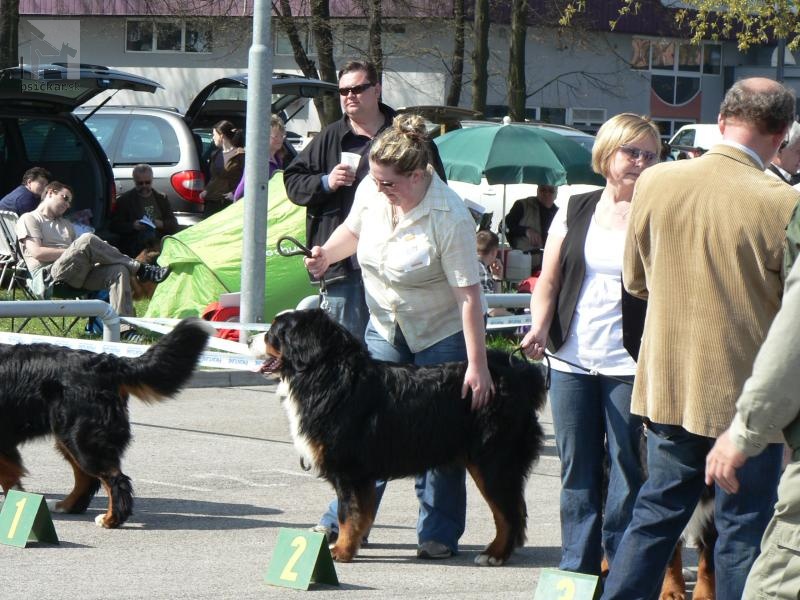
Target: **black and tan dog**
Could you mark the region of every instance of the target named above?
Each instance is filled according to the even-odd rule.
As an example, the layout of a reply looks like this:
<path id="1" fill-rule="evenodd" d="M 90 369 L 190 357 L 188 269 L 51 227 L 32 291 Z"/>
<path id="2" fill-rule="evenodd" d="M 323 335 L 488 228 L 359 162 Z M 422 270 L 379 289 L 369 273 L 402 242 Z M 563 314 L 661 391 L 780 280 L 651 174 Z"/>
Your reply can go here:
<path id="1" fill-rule="evenodd" d="M 488 352 L 489 368 L 497 391 L 487 406 L 472 412 L 470 397 L 461 398 L 466 362 L 424 367 L 396 364 L 374 360 L 352 335 L 319 310 L 285 312 L 274 320 L 268 333 L 255 339 L 254 350 L 268 356 L 262 371 L 279 374 L 290 390 L 284 402 L 295 444 L 303 459 L 334 486 L 339 502 L 339 537 L 331 552 L 336 561 L 351 561 L 374 520 L 376 508 L 375 480 L 412 476 L 441 465 L 464 464 L 493 512 L 497 536 L 474 561 L 481 565 L 502 565 L 524 540 L 527 515 L 523 488 L 542 447 L 543 433 L 536 416 L 547 398 L 540 367 L 495 351 Z"/>
<path id="2" fill-rule="evenodd" d="M 174 395 L 187 383 L 213 329 L 198 319 L 186 319 L 139 358 L 126 358 L 45 344 L 0 346 L 0 484 L 6 494 L 12 488 L 21 489 L 21 480 L 25 472 L 17 446 L 27 441 L 49 435 L 55 436 L 56 447 L 73 468 L 75 481 L 74 488 L 66 498 L 55 505 L 55 512 L 83 514 L 102 483 L 109 497 L 107 511 L 96 518 L 96 524 L 108 528 L 119 527 L 132 513 L 133 501 L 131 480 L 121 471 L 121 459 L 131 438 L 127 404 L 131 393 L 146 403 L 155 403 Z"/>

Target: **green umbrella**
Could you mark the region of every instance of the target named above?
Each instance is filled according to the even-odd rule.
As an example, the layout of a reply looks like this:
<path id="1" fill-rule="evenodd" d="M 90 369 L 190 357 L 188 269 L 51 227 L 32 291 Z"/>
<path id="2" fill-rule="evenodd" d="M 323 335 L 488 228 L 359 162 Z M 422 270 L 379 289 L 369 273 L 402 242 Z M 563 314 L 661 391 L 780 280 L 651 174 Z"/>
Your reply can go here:
<path id="1" fill-rule="evenodd" d="M 484 176 L 489 184 L 508 184 L 521 183 L 557 185 L 584 183 L 603 185 L 603 179 L 591 170 L 591 153 L 582 146 L 562 135 L 533 126 L 521 124 L 493 124 L 455 130 L 435 139 L 448 179 L 479 184 Z"/>
<path id="2" fill-rule="evenodd" d="M 507 123 L 502 124 L 490 124 L 455 130 L 434 139 L 449 180 L 480 184 L 484 176 L 490 185 L 503 184 L 501 225 L 499 230 L 501 247 L 505 244 L 505 229 L 502 225 L 506 212 L 506 184 L 524 183 L 541 185 L 588 184 L 604 185 L 604 179 L 591 170 L 591 152 L 579 144 L 562 135 L 535 126 Z"/>

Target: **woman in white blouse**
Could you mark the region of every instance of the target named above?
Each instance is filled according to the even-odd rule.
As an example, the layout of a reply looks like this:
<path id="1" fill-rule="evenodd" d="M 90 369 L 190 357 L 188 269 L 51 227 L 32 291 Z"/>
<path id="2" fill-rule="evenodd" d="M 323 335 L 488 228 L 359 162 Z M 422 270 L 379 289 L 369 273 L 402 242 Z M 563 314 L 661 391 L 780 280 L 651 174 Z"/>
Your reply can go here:
<path id="1" fill-rule="evenodd" d="M 421 117 L 402 114 L 374 141 L 369 154 L 370 175 L 359 184 L 349 216 L 322 247 L 315 246 L 305 265 L 314 276 L 320 277 L 330 265 L 355 253 L 361 266 L 370 318 L 364 339 L 372 356 L 377 359 L 422 365 L 464 360 L 468 363 L 463 386 L 464 397 L 471 390 L 473 410 L 489 402 L 493 389 L 487 364 L 477 262 L 475 258 L 476 238 L 474 221 L 459 196 L 441 180 L 430 166 L 429 145 Z M 457 542 L 464 530 L 466 508 L 465 471 L 459 466 L 431 470 L 417 478 L 415 487 L 420 504 L 417 555 L 421 558 L 448 558 L 457 552 Z M 332 541 L 338 527 L 335 500 L 317 527 Z M 378 483 L 378 502 L 386 484 Z"/>
<path id="2" fill-rule="evenodd" d="M 630 400 L 645 307 L 624 292 L 621 277 L 624 244 L 633 189 L 639 174 L 657 161 L 661 144 L 657 127 L 650 120 L 627 112 L 611 118 L 599 129 L 592 153 L 592 168 L 608 180 L 604 189 L 571 197 L 567 205 L 560 208 L 550 228 L 544 252 L 543 267 L 531 300 L 531 328 L 522 341 L 523 350 L 532 358 L 541 359 L 548 344 L 553 353 L 550 396 L 557 446 L 561 462 L 561 512 L 562 552 L 560 569 L 599 575 L 604 554 L 609 565 L 631 517 L 633 504 L 643 479 L 639 447 L 642 434 L 642 419 L 630 414 Z M 607 496 L 604 504 L 604 462 L 606 454 L 609 466 Z M 627 305 L 634 309 L 626 314 L 626 329 L 623 333 L 623 310 Z M 635 323 L 629 333 L 630 313 Z"/>

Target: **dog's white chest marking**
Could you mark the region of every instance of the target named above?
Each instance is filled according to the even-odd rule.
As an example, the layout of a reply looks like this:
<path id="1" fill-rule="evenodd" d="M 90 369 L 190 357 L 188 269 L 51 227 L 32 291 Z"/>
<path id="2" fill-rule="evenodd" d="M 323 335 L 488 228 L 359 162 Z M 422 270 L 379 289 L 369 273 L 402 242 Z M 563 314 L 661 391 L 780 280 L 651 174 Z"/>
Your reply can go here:
<path id="1" fill-rule="evenodd" d="M 299 404 L 294 398 L 290 390 L 282 403 L 288 419 L 294 446 L 299 454 L 304 460 L 307 466 L 315 468 L 315 458 L 311 443 L 307 437 L 301 433 L 301 417 L 299 409 Z"/>

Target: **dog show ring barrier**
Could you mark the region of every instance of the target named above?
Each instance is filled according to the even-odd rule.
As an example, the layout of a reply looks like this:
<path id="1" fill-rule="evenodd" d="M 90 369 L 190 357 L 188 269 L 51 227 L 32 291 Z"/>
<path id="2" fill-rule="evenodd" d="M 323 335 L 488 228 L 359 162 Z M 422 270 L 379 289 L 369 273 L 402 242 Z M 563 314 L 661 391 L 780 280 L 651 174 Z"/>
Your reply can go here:
<path id="1" fill-rule="evenodd" d="M 181 319 L 120 317 L 107 302 L 99 300 L 37 300 L 28 301 L 0 302 L 0 318 L 25 317 L 98 317 L 103 323 L 103 341 L 13 333 L 0 333 L 0 343 L 6 344 L 27 343 L 49 343 L 96 352 L 107 352 L 124 356 L 138 356 L 145 352 L 149 346 L 119 342 L 121 321 L 162 334 L 167 333 Z M 199 366 L 257 372 L 262 362 L 251 357 L 247 344 L 211 337 L 208 346 L 221 352 L 206 351 L 201 357 Z M 512 294 L 486 294 L 487 303 L 490 308 L 527 308 L 530 304 L 531 294 L 516 293 Z M 530 324 L 530 314 L 521 314 L 488 318 L 487 330 L 522 327 Z M 248 331 L 268 331 L 269 323 L 205 322 L 213 327 Z M 303 298 L 297 305 L 298 309 L 319 308 L 319 295 Z"/>
<path id="2" fill-rule="evenodd" d="M 500 294 L 486 294 L 487 306 L 491 308 L 524 309 L 530 307 L 531 297 L 531 293 L 504 293 Z M 499 329 L 523 327 L 530 325 L 530 314 L 524 314 L 494 317 L 489 317 L 487 323 L 486 331 L 491 331 Z M 314 295 L 303 298 L 296 306 L 296 310 L 319 308 L 319 295 Z"/>
<path id="3" fill-rule="evenodd" d="M 0 318 L 35 317 L 84 317 L 88 318 L 95 317 L 99 318 L 103 324 L 103 340 L 107 342 L 118 342 L 120 338 L 120 318 L 107 302 L 96 300 L 47 300 L 0 302 Z"/>

